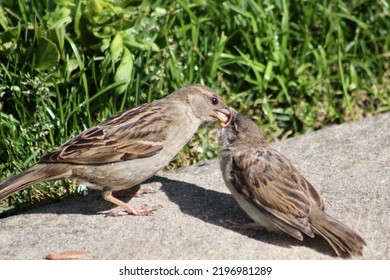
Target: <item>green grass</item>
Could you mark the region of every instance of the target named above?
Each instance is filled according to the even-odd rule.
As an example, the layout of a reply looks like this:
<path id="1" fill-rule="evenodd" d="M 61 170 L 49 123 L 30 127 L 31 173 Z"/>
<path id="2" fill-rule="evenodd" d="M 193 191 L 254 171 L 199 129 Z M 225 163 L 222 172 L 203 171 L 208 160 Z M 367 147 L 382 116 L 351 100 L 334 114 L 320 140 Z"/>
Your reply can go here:
<path id="1" fill-rule="evenodd" d="M 263 1 L 214 1 L 210 0 L 188 1 L 61 0 L 55 1 L 42 0 L 18 1 L 5 0 L 0 2 L 0 178 L 3 179 L 34 164 L 47 152 L 59 146 L 72 136 L 122 110 L 163 97 L 179 87 L 192 83 L 202 83 L 214 89 L 222 95 L 229 105 L 252 117 L 270 140 L 285 138 L 383 112 L 389 111 L 390 95 L 389 45 L 390 41 L 390 9 L 387 1 L 340 0 L 304 1 L 273 0 Z M 5 209 L 40 203 L 47 200 L 55 200 L 78 191 L 71 181 L 40 185 L 13 196 L 0 204 Z M 168 168 L 172 168 L 214 157 L 218 154 L 219 146 L 216 128 L 200 129 L 198 134 Z"/>

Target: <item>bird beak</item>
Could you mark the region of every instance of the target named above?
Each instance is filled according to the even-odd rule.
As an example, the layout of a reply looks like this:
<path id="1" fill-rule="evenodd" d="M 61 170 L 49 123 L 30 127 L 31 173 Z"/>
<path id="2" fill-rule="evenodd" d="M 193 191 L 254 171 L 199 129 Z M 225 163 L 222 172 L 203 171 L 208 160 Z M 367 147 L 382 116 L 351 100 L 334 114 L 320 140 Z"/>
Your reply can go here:
<path id="1" fill-rule="evenodd" d="M 226 127 L 230 122 L 234 115 L 238 113 L 231 107 L 228 109 L 220 109 L 216 110 L 216 113 L 214 117 L 219 121 L 219 123 L 222 127 Z"/>

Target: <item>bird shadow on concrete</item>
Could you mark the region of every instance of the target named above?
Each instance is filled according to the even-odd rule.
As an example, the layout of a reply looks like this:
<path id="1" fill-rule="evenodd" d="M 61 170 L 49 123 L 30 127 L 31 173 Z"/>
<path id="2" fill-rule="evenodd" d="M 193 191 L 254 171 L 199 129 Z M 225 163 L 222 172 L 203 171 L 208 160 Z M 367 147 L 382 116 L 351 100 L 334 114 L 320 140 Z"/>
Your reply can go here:
<path id="1" fill-rule="evenodd" d="M 228 221 L 232 221 L 240 223 L 250 223 L 251 221 L 244 211 L 237 204 L 232 195 L 199 187 L 198 185 L 182 181 L 169 179 L 164 177 L 155 176 L 142 183 L 142 185 L 146 184 L 161 183 L 160 191 L 164 192 L 170 201 L 178 205 L 181 211 L 205 222 L 213 224 L 224 228 L 228 230 L 232 230 L 253 239 L 289 249 L 293 246 L 305 246 L 326 255 L 335 256 L 332 249 L 322 238 L 318 236 L 313 239 L 308 237 L 301 241 L 282 233 L 278 233 L 255 230 L 246 230 L 234 229 Z M 45 213 L 68 214 L 95 215 L 99 212 L 114 209 L 114 205 L 104 200 L 98 191 L 93 191 L 85 196 L 67 198 L 59 202 L 35 208 L 24 212 L 26 214 Z M 132 198 L 126 197 L 117 197 L 127 203 Z"/>
<path id="2" fill-rule="evenodd" d="M 232 195 L 212 190 L 202 188 L 194 184 L 181 181 L 173 180 L 163 177 L 156 176 L 151 179 L 162 183 L 161 189 L 173 203 L 177 204 L 182 212 L 192 216 L 205 222 L 209 223 L 231 230 L 238 232 L 250 238 L 278 246 L 288 248 L 295 246 L 305 246 L 315 250 L 320 253 L 334 257 L 336 257 L 332 249 L 322 237 L 318 236 L 312 238 L 308 237 L 301 241 L 282 233 L 268 232 L 264 230 L 248 230 L 234 229 L 228 221 L 232 221 L 242 223 L 251 223 L 251 220 L 235 201 Z"/>
<path id="3" fill-rule="evenodd" d="M 98 212 L 110 210 L 113 209 L 114 211 L 117 207 L 113 204 L 104 200 L 101 196 L 99 191 L 90 190 L 86 196 L 77 195 L 54 201 L 22 210 L 22 214 L 34 214 L 38 213 L 43 214 L 47 213 L 64 214 L 71 214 L 94 215 L 99 215 Z M 16 211 L 18 212 L 0 213 L 0 219 L 5 218 L 9 216 L 17 215 L 21 213 L 20 211 Z M 132 199 L 130 197 L 120 196 L 120 199 L 127 203 Z"/>

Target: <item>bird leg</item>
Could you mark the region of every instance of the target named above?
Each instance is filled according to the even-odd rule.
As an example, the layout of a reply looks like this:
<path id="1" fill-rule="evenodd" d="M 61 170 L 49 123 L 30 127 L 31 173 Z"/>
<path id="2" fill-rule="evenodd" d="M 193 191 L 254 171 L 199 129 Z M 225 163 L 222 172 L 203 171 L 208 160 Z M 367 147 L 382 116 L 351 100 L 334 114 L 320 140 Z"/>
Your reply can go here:
<path id="1" fill-rule="evenodd" d="M 131 207 L 126 203 L 112 196 L 112 192 L 109 188 L 104 188 L 101 194 L 104 199 L 124 209 L 119 211 L 110 210 L 97 212 L 100 214 L 104 214 L 107 216 L 113 216 L 113 217 L 130 215 L 139 216 L 146 216 L 153 215 L 153 212 L 163 207 L 161 205 L 151 206 L 153 207 L 148 207 L 145 205 L 138 209 Z"/>
<path id="2" fill-rule="evenodd" d="M 254 223 L 241 223 L 230 220 L 226 220 L 225 223 L 229 224 L 229 228 L 233 229 L 244 230 L 252 229 L 253 230 L 265 230 L 265 227 L 259 225 L 259 224 L 252 222 Z"/>

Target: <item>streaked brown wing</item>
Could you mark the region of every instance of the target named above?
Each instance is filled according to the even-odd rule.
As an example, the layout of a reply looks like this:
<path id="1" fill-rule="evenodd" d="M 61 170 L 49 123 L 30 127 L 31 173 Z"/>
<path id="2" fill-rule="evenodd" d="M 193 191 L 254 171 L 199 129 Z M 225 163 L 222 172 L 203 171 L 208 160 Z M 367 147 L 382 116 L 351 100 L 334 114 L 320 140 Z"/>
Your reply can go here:
<path id="1" fill-rule="evenodd" d="M 169 118 L 167 113 L 165 107 L 158 105 L 161 104 L 157 102 L 150 104 L 146 104 L 121 113 L 92 128 L 88 129 L 70 140 L 58 149 L 44 156 L 41 160 L 42 163 L 63 163 L 86 164 L 105 164 L 153 156 L 163 149 L 163 145 L 167 135 L 167 127 L 171 120 Z"/>
<path id="2" fill-rule="evenodd" d="M 249 202 L 262 212 L 266 216 L 275 221 L 282 228 L 284 223 L 299 229 L 307 234 L 311 236 L 312 233 L 308 224 L 307 217 L 313 204 L 323 207 L 323 201 L 317 192 L 311 185 L 286 158 L 275 150 L 267 148 L 257 148 L 250 151 L 236 153 L 232 159 L 233 169 L 232 176 L 233 184 L 238 192 Z"/>

